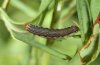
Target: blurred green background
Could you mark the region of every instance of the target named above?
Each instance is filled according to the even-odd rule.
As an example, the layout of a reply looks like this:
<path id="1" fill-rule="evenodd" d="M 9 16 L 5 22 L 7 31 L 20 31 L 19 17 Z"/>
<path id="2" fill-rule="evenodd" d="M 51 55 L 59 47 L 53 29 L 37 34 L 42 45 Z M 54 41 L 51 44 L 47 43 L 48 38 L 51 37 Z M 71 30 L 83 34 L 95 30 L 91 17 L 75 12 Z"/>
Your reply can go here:
<path id="1" fill-rule="evenodd" d="M 32 24 L 44 27 L 51 28 L 59 28 L 59 29 L 71 26 L 72 25 L 77 25 L 75 24 L 76 22 L 79 26 L 77 11 L 76 4 L 76 0 L 10 0 L 9 4 L 7 5 L 7 9 L 4 10 L 0 9 L 0 65 L 78 65 L 79 62 L 76 61 L 78 61 L 78 57 L 76 57 L 75 59 L 70 62 L 69 60 L 65 60 L 61 58 L 54 56 L 52 52 L 50 52 L 49 53 L 49 49 L 57 50 L 56 51 L 61 53 L 61 54 L 70 56 L 72 58 L 74 58 L 74 57 L 78 51 L 82 46 L 83 44 L 80 37 L 75 36 L 66 36 L 63 38 L 58 38 L 49 40 L 44 37 L 41 37 L 36 35 L 32 35 L 26 31 L 25 30 L 23 27 L 24 24 L 27 23 L 32 23 Z M 33 46 L 30 44 L 22 42 L 24 40 L 19 38 L 21 38 L 21 34 L 17 35 L 19 34 L 14 33 L 14 31 L 20 33 L 22 33 L 23 35 L 28 34 L 33 37 L 32 40 L 33 44 L 35 40 L 36 42 Z M 100 53 L 97 58 L 97 59 L 93 62 L 88 65 L 99 65 L 100 63 Z M 8 1 L 6 0 L 0 0 L 0 8 L 1 8 L 4 1 Z M 80 31 L 75 34 L 76 35 L 80 35 Z M 41 44 L 43 45 L 45 46 L 41 46 Z M 39 42 L 40 46 L 38 44 Z M 95 19 L 95 14 L 94 17 Z M 34 45 L 37 44 L 36 46 Z M 47 49 L 48 49 L 48 50 L 44 50 Z M 4 14 L 4 18 L 3 16 Z M 10 21 L 10 25 L 9 23 Z M 26 37 L 28 37 L 27 35 Z M 46 49 L 45 47 L 46 45 Z"/>

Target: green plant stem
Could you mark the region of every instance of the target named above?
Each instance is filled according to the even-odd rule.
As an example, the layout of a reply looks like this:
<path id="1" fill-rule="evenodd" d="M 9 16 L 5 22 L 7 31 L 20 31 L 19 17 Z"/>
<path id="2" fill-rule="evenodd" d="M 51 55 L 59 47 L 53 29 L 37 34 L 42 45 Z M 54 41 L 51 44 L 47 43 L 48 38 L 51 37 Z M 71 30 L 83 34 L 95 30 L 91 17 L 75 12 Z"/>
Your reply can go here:
<path id="1" fill-rule="evenodd" d="M 9 5 L 10 0 L 4 0 L 3 5 L 2 3 L 2 8 L 5 9 L 7 9 L 8 3 Z"/>

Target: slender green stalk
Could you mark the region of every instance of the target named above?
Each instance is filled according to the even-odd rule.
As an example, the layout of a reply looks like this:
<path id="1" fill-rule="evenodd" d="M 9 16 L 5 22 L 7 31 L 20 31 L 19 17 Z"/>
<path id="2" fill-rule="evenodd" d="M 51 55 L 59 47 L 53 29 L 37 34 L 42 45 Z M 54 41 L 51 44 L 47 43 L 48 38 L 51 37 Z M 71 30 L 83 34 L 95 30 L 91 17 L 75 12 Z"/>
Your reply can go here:
<path id="1" fill-rule="evenodd" d="M 3 5 L 2 3 L 2 8 L 5 9 L 7 9 L 8 3 L 9 5 L 10 0 L 4 0 Z"/>

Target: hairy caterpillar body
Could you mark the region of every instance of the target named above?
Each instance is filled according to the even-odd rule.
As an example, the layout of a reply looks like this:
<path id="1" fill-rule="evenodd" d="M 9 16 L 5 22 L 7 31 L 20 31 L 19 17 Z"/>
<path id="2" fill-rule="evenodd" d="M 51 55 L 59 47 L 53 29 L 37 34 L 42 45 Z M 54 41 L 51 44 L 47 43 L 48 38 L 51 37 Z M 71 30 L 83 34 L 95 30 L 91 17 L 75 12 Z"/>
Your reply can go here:
<path id="1" fill-rule="evenodd" d="M 31 24 L 26 24 L 25 29 L 26 27 L 26 30 L 33 34 L 41 36 L 53 38 L 51 37 L 62 37 L 70 34 L 78 31 L 79 28 L 77 26 L 73 26 L 62 29 L 51 29 L 39 27 Z"/>

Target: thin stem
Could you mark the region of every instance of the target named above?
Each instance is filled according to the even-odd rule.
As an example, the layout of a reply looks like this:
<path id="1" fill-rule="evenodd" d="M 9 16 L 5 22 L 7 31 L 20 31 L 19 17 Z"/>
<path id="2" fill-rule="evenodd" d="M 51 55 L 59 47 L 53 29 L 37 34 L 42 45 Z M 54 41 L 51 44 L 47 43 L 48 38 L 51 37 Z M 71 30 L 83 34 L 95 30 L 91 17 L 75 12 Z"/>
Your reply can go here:
<path id="1" fill-rule="evenodd" d="M 10 1 L 11 0 L 4 0 L 3 5 L 2 3 L 2 8 L 5 9 L 7 9 L 8 5 Z"/>

